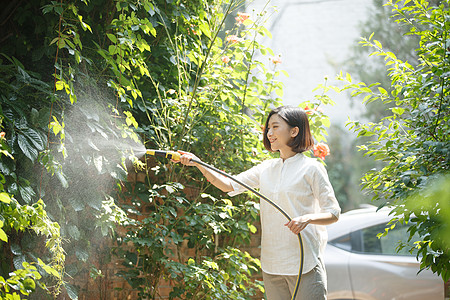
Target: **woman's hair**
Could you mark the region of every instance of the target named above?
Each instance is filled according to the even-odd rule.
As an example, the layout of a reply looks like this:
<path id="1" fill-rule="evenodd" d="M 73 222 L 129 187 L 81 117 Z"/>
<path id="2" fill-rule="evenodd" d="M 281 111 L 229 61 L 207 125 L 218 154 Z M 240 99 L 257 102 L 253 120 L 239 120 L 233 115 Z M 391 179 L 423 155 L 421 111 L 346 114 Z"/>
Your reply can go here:
<path id="1" fill-rule="evenodd" d="M 268 129 L 268 124 L 271 116 L 276 114 L 284 120 L 291 128 L 298 127 L 299 131 L 298 135 L 290 141 L 287 145 L 290 146 L 293 151 L 299 153 L 312 149 L 314 142 L 310 129 L 309 123 L 307 115 L 303 109 L 298 107 L 286 106 L 281 106 L 274 109 L 268 114 L 264 128 L 264 132 L 263 141 L 265 148 L 269 151 L 274 152 L 271 148 L 271 144 L 267 137 Z"/>

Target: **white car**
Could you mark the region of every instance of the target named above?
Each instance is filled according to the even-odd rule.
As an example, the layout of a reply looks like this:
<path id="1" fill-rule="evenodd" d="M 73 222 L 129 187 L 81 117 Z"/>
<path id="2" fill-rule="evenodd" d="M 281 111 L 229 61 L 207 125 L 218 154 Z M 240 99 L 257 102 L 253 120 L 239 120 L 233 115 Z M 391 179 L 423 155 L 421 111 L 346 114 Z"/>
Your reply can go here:
<path id="1" fill-rule="evenodd" d="M 444 284 L 442 278 L 434 274 L 430 270 L 425 270 L 417 274 L 419 270 L 419 263 L 415 256 L 405 250 L 399 253 L 395 252 L 400 240 L 406 241 L 409 235 L 406 226 L 397 226 L 381 239 L 377 238 L 377 234 L 385 230 L 387 222 L 391 219 L 388 209 L 382 209 L 377 212 L 375 206 L 346 212 L 342 214 L 338 222 L 328 226 L 328 242 L 324 257 L 328 280 L 328 300 L 398 300 L 402 299 L 415 300 L 444 300 Z"/>

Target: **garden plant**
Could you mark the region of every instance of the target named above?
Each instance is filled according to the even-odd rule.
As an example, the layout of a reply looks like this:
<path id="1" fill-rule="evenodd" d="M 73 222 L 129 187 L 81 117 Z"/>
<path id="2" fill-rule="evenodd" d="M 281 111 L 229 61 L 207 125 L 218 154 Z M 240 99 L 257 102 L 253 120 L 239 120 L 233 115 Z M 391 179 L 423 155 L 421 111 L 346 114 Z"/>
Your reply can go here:
<path id="1" fill-rule="evenodd" d="M 108 289 L 110 276 L 122 276 L 129 283 L 137 298 L 154 299 L 160 295 L 159 284 L 164 280 L 171 283 L 170 298 L 187 299 L 249 298 L 263 287 L 251 277 L 259 270 L 259 261 L 241 248 L 249 242 L 258 218 L 258 202 L 250 196 L 240 196 L 232 202 L 212 188 L 195 173 L 163 160 L 134 157 L 133 150 L 141 147 L 192 151 L 201 154 L 203 160 L 231 173 L 237 173 L 270 156 L 261 145 L 261 122 L 270 108 L 282 104 L 283 87 L 278 77 L 288 75 L 280 69 L 281 57 L 257 41 L 258 36 L 271 34 L 263 25 L 273 12 L 268 5 L 263 12 L 242 13 L 243 1 L 103 1 L 42 1 L 21 4 L 13 0 L 7 9 L 5 42 L 0 46 L 2 80 L 1 105 L 2 147 L 1 250 L 6 260 L 2 261 L 0 292 L 2 297 L 13 299 L 28 296 L 43 299 L 67 295 L 74 300 L 88 291 L 91 281 L 96 284 L 101 300 L 121 291 Z M 329 126 L 329 119 L 317 108 L 333 102 L 325 95 L 329 88 L 324 84 L 316 98 L 301 104 L 309 113 L 316 142 L 325 142 L 325 127 Z M 106 269 L 111 260 L 120 261 L 123 266 L 113 275 Z M 314 152 L 323 159 L 328 150 L 322 143 Z M 145 173 L 145 179 L 137 182 L 129 179 L 134 172 Z"/>

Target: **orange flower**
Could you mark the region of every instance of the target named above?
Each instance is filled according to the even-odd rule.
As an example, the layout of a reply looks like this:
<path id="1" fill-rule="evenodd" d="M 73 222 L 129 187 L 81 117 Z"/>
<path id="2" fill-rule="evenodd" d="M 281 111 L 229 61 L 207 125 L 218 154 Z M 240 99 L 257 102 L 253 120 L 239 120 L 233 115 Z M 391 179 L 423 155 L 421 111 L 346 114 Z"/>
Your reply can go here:
<path id="1" fill-rule="evenodd" d="M 227 56 L 223 56 L 221 59 L 223 63 L 228 64 L 226 63 L 230 62 L 230 58 Z"/>
<path id="2" fill-rule="evenodd" d="M 240 42 L 244 39 L 238 37 L 235 35 L 230 35 L 226 37 L 226 41 L 229 42 L 234 43 L 232 44 Z"/>
<path id="3" fill-rule="evenodd" d="M 327 144 L 323 143 L 318 143 L 316 146 L 315 144 L 313 149 L 314 153 L 314 156 L 319 157 L 323 160 L 325 159 L 325 156 L 327 156 L 330 154 L 330 150 Z"/>
<path id="4" fill-rule="evenodd" d="M 0 132 L 0 138 L 3 138 L 1 139 L 5 138 L 6 133 L 4 132 Z"/>
<path id="5" fill-rule="evenodd" d="M 240 26 L 241 23 L 242 25 L 244 21 L 250 17 L 251 16 L 247 13 L 242 13 L 238 12 L 237 15 L 238 15 L 235 19 Z"/>
<path id="6" fill-rule="evenodd" d="M 307 115 L 311 115 L 313 113 L 307 104 L 304 109 Z"/>
<path id="7" fill-rule="evenodd" d="M 278 65 L 276 64 L 280 64 L 282 63 L 281 56 L 279 55 L 274 57 L 269 58 L 269 59 L 273 64 Z"/>

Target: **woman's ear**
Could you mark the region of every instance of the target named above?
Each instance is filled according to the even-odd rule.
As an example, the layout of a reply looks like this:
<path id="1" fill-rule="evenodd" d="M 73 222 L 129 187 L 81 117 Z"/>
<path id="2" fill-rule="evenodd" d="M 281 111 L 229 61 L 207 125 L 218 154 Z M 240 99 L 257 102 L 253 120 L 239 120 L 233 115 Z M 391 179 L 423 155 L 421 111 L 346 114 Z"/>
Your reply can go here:
<path id="1" fill-rule="evenodd" d="M 299 129 L 296 125 L 296 127 L 291 128 L 291 137 L 294 138 L 299 134 Z"/>

